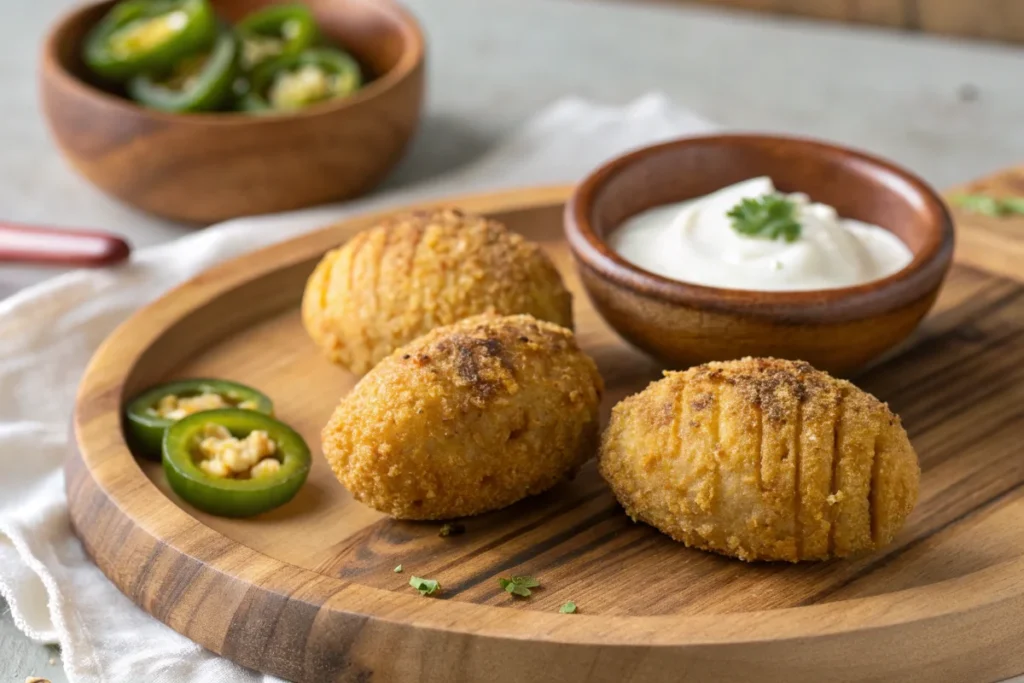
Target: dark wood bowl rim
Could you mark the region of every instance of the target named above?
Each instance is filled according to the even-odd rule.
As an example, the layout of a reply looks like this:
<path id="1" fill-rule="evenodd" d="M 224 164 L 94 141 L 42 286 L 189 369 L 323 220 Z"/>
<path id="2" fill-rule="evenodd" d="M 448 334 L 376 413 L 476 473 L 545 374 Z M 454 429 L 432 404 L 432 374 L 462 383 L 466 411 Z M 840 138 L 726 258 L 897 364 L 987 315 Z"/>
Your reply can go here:
<path id="1" fill-rule="evenodd" d="M 568 242 L 577 261 L 614 285 L 651 299 L 690 307 L 798 323 L 834 323 L 873 317 L 907 306 L 936 290 L 951 265 L 954 246 L 954 231 L 952 218 L 940 195 L 918 176 L 884 159 L 856 150 L 809 138 L 744 133 L 684 137 L 642 148 L 612 159 L 588 175 L 575 189 L 566 207 L 564 223 Z M 596 199 L 612 178 L 627 168 L 644 161 L 648 156 L 668 149 L 698 144 L 759 145 L 767 142 L 803 146 L 813 153 L 847 155 L 887 173 L 898 176 L 912 188 L 930 213 L 938 218 L 937 225 L 930 225 L 933 235 L 908 266 L 889 277 L 854 286 L 823 290 L 767 292 L 712 287 L 682 282 L 655 274 L 625 260 L 597 235 L 591 223 L 591 213 Z"/>
<path id="2" fill-rule="evenodd" d="M 403 54 L 395 66 L 369 83 L 352 95 L 335 101 L 312 105 L 291 113 L 260 116 L 247 115 L 239 112 L 214 112 L 177 114 L 144 107 L 115 94 L 107 92 L 83 80 L 65 69 L 58 57 L 59 47 L 57 37 L 68 25 L 81 20 L 82 15 L 106 5 L 113 5 L 118 0 L 100 0 L 95 2 L 77 5 L 63 14 L 50 28 L 45 38 L 41 66 L 41 78 L 56 78 L 64 87 L 77 91 L 78 96 L 100 100 L 127 113 L 170 122 L 186 122 L 207 125 L 232 125 L 271 126 L 293 121 L 331 114 L 356 107 L 391 90 L 404 81 L 421 66 L 425 58 L 425 39 L 421 28 L 414 16 L 396 2 L 367 0 L 355 0 L 377 11 L 397 18 L 405 38 Z"/>

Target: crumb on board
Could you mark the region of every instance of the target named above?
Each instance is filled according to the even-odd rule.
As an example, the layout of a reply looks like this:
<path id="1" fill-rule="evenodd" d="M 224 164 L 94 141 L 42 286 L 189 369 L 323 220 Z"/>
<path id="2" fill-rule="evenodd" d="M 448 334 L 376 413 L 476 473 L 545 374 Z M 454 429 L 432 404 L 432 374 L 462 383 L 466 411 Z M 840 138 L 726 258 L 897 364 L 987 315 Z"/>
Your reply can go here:
<path id="1" fill-rule="evenodd" d="M 445 523 L 440 529 L 438 535 L 441 537 L 449 537 L 463 534 L 466 530 L 465 524 L 457 523 Z"/>

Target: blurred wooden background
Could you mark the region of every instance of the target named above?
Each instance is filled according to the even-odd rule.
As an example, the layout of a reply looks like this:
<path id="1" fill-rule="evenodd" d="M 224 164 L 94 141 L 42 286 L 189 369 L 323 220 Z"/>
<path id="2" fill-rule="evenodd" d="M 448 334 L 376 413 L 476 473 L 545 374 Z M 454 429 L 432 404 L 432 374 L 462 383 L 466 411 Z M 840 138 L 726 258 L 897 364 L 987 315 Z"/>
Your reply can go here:
<path id="1" fill-rule="evenodd" d="M 1018 42 L 1024 42 L 1024 0 L 666 0 L 672 2 L 691 2 L 805 16 L 845 22 L 870 24 L 949 35 Z"/>

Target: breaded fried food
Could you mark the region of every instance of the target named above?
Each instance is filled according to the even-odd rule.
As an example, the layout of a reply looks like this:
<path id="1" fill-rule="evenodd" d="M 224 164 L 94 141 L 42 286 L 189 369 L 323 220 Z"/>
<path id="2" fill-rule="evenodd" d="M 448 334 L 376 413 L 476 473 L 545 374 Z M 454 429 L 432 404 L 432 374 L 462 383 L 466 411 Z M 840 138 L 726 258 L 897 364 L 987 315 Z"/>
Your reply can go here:
<path id="1" fill-rule="evenodd" d="M 339 481 L 360 501 L 396 518 L 427 520 L 468 516 L 505 507 L 527 496 L 540 493 L 572 474 L 596 452 L 599 432 L 599 404 L 604 385 L 594 363 L 578 346 L 571 330 L 524 315 L 501 317 L 482 315 L 435 330 L 392 353 L 363 378 L 337 408 L 322 433 L 324 453 Z"/>
<path id="2" fill-rule="evenodd" d="M 920 471 L 917 457 L 898 418 L 886 405 L 847 381 L 835 379 L 803 362 L 748 358 L 737 361 L 709 363 L 683 372 L 666 372 L 664 378 L 616 405 L 603 439 L 598 468 L 629 515 L 652 525 L 685 545 L 748 560 L 822 560 L 867 551 L 889 544 L 916 503 Z"/>
<path id="3" fill-rule="evenodd" d="M 499 315 L 526 314 L 572 329 L 572 300 L 555 267 L 540 247 L 496 221 L 454 209 L 404 213 L 360 233 L 343 246 L 326 254 L 307 282 L 302 307 L 303 322 L 309 334 L 333 362 L 362 375 L 397 348 L 434 328 L 487 312 Z"/>

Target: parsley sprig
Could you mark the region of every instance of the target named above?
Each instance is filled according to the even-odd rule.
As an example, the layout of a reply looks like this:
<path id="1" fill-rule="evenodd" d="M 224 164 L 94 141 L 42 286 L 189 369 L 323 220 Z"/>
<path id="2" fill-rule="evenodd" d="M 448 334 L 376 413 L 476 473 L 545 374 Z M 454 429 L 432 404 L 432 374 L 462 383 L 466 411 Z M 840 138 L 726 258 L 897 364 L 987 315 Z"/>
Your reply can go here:
<path id="1" fill-rule="evenodd" d="M 428 596 L 440 591 L 441 587 L 438 581 L 414 576 L 409 580 L 409 585 L 418 590 L 421 595 Z"/>
<path id="2" fill-rule="evenodd" d="M 787 242 L 795 242 L 801 235 L 801 226 L 796 217 L 796 204 L 779 194 L 772 194 L 757 198 L 745 198 L 726 214 L 732 221 L 732 228 L 738 233 L 752 238 L 773 240 L 782 239 Z"/>
<path id="3" fill-rule="evenodd" d="M 577 609 L 576 603 L 573 601 L 567 601 L 559 610 L 560 613 L 565 614 L 571 614 L 576 613 Z"/>
<path id="4" fill-rule="evenodd" d="M 514 576 L 510 578 L 503 577 L 498 579 L 499 584 L 503 590 L 513 595 L 524 597 L 529 597 L 531 594 L 530 588 L 540 587 L 540 583 L 536 578 L 529 576 Z"/>

